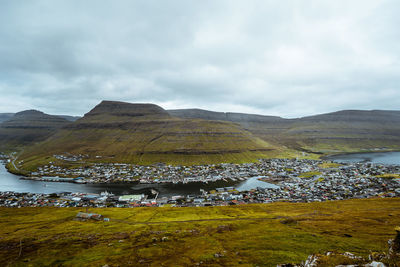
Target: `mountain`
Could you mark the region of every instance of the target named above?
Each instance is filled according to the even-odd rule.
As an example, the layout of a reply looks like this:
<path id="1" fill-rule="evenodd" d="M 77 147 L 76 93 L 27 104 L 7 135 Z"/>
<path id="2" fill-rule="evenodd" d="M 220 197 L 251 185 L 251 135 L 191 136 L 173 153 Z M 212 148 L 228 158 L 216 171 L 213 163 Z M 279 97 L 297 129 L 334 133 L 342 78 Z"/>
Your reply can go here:
<path id="1" fill-rule="evenodd" d="M 276 117 L 235 113 L 229 113 L 213 112 L 204 110 L 188 109 L 181 110 L 171 110 L 169 113 L 182 118 L 198 118 L 236 122 L 240 124 L 244 129 L 252 133 L 253 135 L 273 144 L 301 151 L 319 153 L 351 152 L 374 149 L 378 148 L 383 149 L 400 149 L 400 111 L 395 111 L 373 110 L 369 111 L 357 110 L 346 110 L 295 119 L 287 119 Z"/>
<path id="2" fill-rule="evenodd" d="M 170 115 L 167 111 L 154 104 L 138 104 L 110 101 L 103 101 L 80 119 L 68 125 L 43 142 L 24 151 L 20 158 L 24 160 L 26 168 L 30 169 L 34 168 L 36 163 L 47 157 L 68 152 L 72 154 L 84 154 L 89 156 L 89 160 L 98 161 L 124 162 L 146 164 L 161 162 L 181 164 L 196 164 L 218 162 L 239 162 L 252 161 L 265 156 L 273 151 L 273 147 L 266 142 L 254 136 L 235 123 L 211 120 L 178 118 Z"/>
<path id="3" fill-rule="evenodd" d="M 291 124 L 289 129 L 285 132 L 285 136 L 299 140 L 304 143 L 304 146 L 315 151 L 326 152 L 347 152 L 372 149 L 400 149 L 400 111 L 395 111 L 373 110 L 368 111 L 360 110 L 345 110 L 336 112 L 301 118 L 296 120 Z"/>
<path id="4" fill-rule="evenodd" d="M 39 141 L 43 141 L 51 135 L 56 132 L 56 130 L 70 123 L 66 120 L 57 116 L 49 115 L 36 110 L 26 110 L 15 114 L 8 120 L 0 124 L 0 148 L 4 148 L 17 147 L 23 145 L 28 145 Z"/>
<path id="5" fill-rule="evenodd" d="M 14 114 L 15 113 L 0 113 L 0 123 L 1 123 L 10 119 Z"/>
<path id="6" fill-rule="evenodd" d="M 56 124 L 62 118 L 31 111 L 27 112 L 46 117 L 46 125 L 51 121 L 55 127 L 44 134 L 39 120 L 22 120 L 26 123 L 20 126 L 12 121 L 24 114 L 16 114 L 13 120 L 3 123 L 1 129 L 22 129 L 31 131 L 30 137 L 39 132 L 37 140 L 42 141 L 33 146 L 26 147 L 20 157 L 25 163 L 21 166 L 27 170 L 33 170 L 41 164 L 57 160 L 54 155 L 68 153 L 76 155 L 80 154 L 87 155 L 89 162 L 108 162 L 135 163 L 147 165 L 160 162 L 185 165 L 227 162 L 250 162 L 262 157 L 291 156 L 298 156 L 302 154 L 315 157 L 322 155 L 347 152 L 361 152 L 371 150 L 400 150 L 400 111 L 390 111 L 374 110 L 370 111 L 354 110 L 347 110 L 294 119 L 287 119 L 279 117 L 248 114 L 215 112 L 196 109 L 167 111 L 155 104 L 138 104 L 110 101 L 103 101 L 75 122 Z M 23 138 L 28 139 L 26 133 Z"/>
<path id="7" fill-rule="evenodd" d="M 78 116 L 75 116 L 65 115 L 54 115 L 60 117 L 67 120 L 67 121 L 71 121 L 72 122 L 77 120 L 82 117 Z"/>
<path id="8" fill-rule="evenodd" d="M 1 123 L 10 119 L 16 114 L 14 113 L 0 113 L 0 123 Z M 53 115 L 66 119 L 68 121 L 75 121 L 82 117 L 77 116 L 63 115 Z"/>

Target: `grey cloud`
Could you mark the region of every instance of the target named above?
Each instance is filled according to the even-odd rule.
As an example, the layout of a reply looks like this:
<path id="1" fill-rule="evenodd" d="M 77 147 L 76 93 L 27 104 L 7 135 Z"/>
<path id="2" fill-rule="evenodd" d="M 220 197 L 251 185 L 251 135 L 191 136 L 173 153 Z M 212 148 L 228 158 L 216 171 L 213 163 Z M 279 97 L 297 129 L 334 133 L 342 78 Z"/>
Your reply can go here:
<path id="1" fill-rule="evenodd" d="M 188 1 L 184 0 L 154 1 L 50 1 L 21 2 L 4 0 L 0 12 L 0 112 L 13 112 L 28 108 L 37 108 L 49 113 L 82 115 L 104 98 L 133 102 L 153 102 L 167 108 L 199 107 L 222 111 L 248 112 L 289 117 L 296 117 L 344 109 L 398 109 L 400 96 L 399 81 L 400 32 L 397 11 L 400 6 L 396 1 L 310 1 L 306 3 L 298 1 Z"/>

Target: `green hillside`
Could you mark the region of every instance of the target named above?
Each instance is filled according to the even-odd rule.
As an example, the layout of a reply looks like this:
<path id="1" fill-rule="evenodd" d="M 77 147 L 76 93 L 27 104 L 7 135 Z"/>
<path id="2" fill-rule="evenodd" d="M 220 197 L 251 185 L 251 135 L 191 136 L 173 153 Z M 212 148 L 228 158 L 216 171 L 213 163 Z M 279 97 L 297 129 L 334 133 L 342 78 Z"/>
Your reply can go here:
<path id="1" fill-rule="evenodd" d="M 353 262 L 342 258 L 334 259 L 318 266 L 328 267 L 343 264 L 367 263 L 367 256 L 372 252 L 385 253 L 388 249 L 387 241 L 396 236 L 395 227 L 400 224 L 400 202 L 398 198 L 374 199 L 319 202 L 309 203 L 278 203 L 236 206 L 173 208 L 174 207 L 124 209 L 120 208 L 90 209 L 89 212 L 101 214 L 105 217 L 110 218 L 109 222 L 91 220 L 84 222 L 74 220 L 76 214 L 85 208 L 0 208 L 0 265 L 5 266 L 107 266 L 176 266 L 274 266 L 285 263 L 299 263 L 306 260 L 310 254 L 332 251 L 353 253 L 365 259 Z"/>
<path id="2" fill-rule="evenodd" d="M 18 160 L 25 160 L 21 167 L 30 170 L 49 160 L 53 160 L 52 155 L 65 153 L 89 155 L 89 161 L 124 162 L 131 163 L 148 164 L 162 162 L 176 164 L 200 164 L 220 162 L 246 162 L 255 160 L 275 152 L 273 147 L 266 142 L 256 137 L 244 130 L 237 124 L 229 122 L 203 120 L 199 119 L 183 119 L 170 116 L 166 111 L 156 105 L 148 104 L 132 104 L 120 102 L 103 101 L 82 118 L 61 129 L 54 135 L 45 141 L 32 147 L 26 148 Z"/>
<path id="3" fill-rule="evenodd" d="M 214 112 L 203 110 L 189 109 L 187 110 L 172 110 L 168 112 L 175 116 L 183 118 L 200 118 L 210 120 L 228 121 L 240 124 L 243 128 L 250 132 L 257 137 L 275 145 L 299 151 L 313 152 L 317 154 L 327 154 L 343 152 L 353 152 L 373 150 L 377 149 L 388 150 L 400 150 L 400 111 L 390 111 L 374 110 L 370 111 L 354 110 L 347 110 L 313 116 L 295 119 L 286 119 L 278 117 L 254 115 L 248 114 Z"/>

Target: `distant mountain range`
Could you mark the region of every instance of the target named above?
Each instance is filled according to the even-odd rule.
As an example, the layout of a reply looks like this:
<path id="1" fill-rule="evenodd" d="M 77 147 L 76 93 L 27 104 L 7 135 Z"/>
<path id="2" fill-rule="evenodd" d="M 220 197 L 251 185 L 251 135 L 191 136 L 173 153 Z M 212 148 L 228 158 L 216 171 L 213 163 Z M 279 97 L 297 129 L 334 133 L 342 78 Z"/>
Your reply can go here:
<path id="1" fill-rule="evenodd" d="M 239 124 L 246 130 L 250 132 L 254 135 L 270 143 L 287 147 L 295 150 L 320 153 L 348 152 L 380 148 L 389 148 L 400 149 L 400 111 L 394 111 L 374 110 L 370 111 L 352 110 L 347 110 L 295 119 L 286 119 L 279 117 L 234 113 L 225 113 L 194 109 L 183 109 L 181 110 L 170 110 L 169 113 L 174 116 L 184 118 L 191 118 L 211 120 L 220 120 L 234 122 Z"/>
<path id="2" fill-rule="evenodd" d="M 295 119 L 286 119 L 279 117 L 237 113 L 226 113 L 195 109 L 165 110 L 155 104 L 135 104 L 111 101 L 103 101 L 80 119 L 74 117 L 49 115 L 38 111 L 31 110 L 13 114 L 2 114 L 2 118 L 9 118 L 0 124 L 0 147 L 8 150 L 18 147 L 23 147 L 23 152 L 19 158 L 24 160 L 23 168 L 34 169 L 39 165 L 54 159 L 52 155 L 67 153 L 88 155 L 90 161 L 125 162 L 147 164 L 161 162 L 179 164 L 197 164 L 223 162 L 248 162 L 264 157 L 281 157 L 301 156 L 316 157 L 333 153 L 378 150 L 400 150 L 400 111 L 386 111 L 376 110 L 370 111 L 348 110 Z"/>

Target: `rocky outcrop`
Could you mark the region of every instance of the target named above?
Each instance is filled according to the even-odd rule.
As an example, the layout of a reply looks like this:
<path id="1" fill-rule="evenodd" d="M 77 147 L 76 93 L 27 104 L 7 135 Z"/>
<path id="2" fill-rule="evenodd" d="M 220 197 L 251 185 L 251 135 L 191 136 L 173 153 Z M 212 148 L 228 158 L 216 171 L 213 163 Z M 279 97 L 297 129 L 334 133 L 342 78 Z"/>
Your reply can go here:
<path id="1" fill-rule="evenodd" d="M 400 227 L 395 227 L 396 234 L 395 238 L 388 241 L 389 247 L 388 253 L 381 253 L 373 252 L 366 258 L 361 257 L 349 252 L 340 253 L 334 252 L 327 252 L 324 254 L 315 254 L 308 256 L 307 260 L 300 264 L 280 264 L 276 267 L 322 267 L 327 266 L 346 267 L 344 266 L 353 267 L 357 266 L 370 267 L 400 267 Z"/>
<path id="2" fill-rule="evenodd" d="M 391 258 L 393 262 L 398 262 L 400 266 L 400 226 L 395 228 L 396 233 L 396 237 L 395 238 L 388 241 L 389 248 L 388 253 L 388 257 L 390 260 Z"/>

